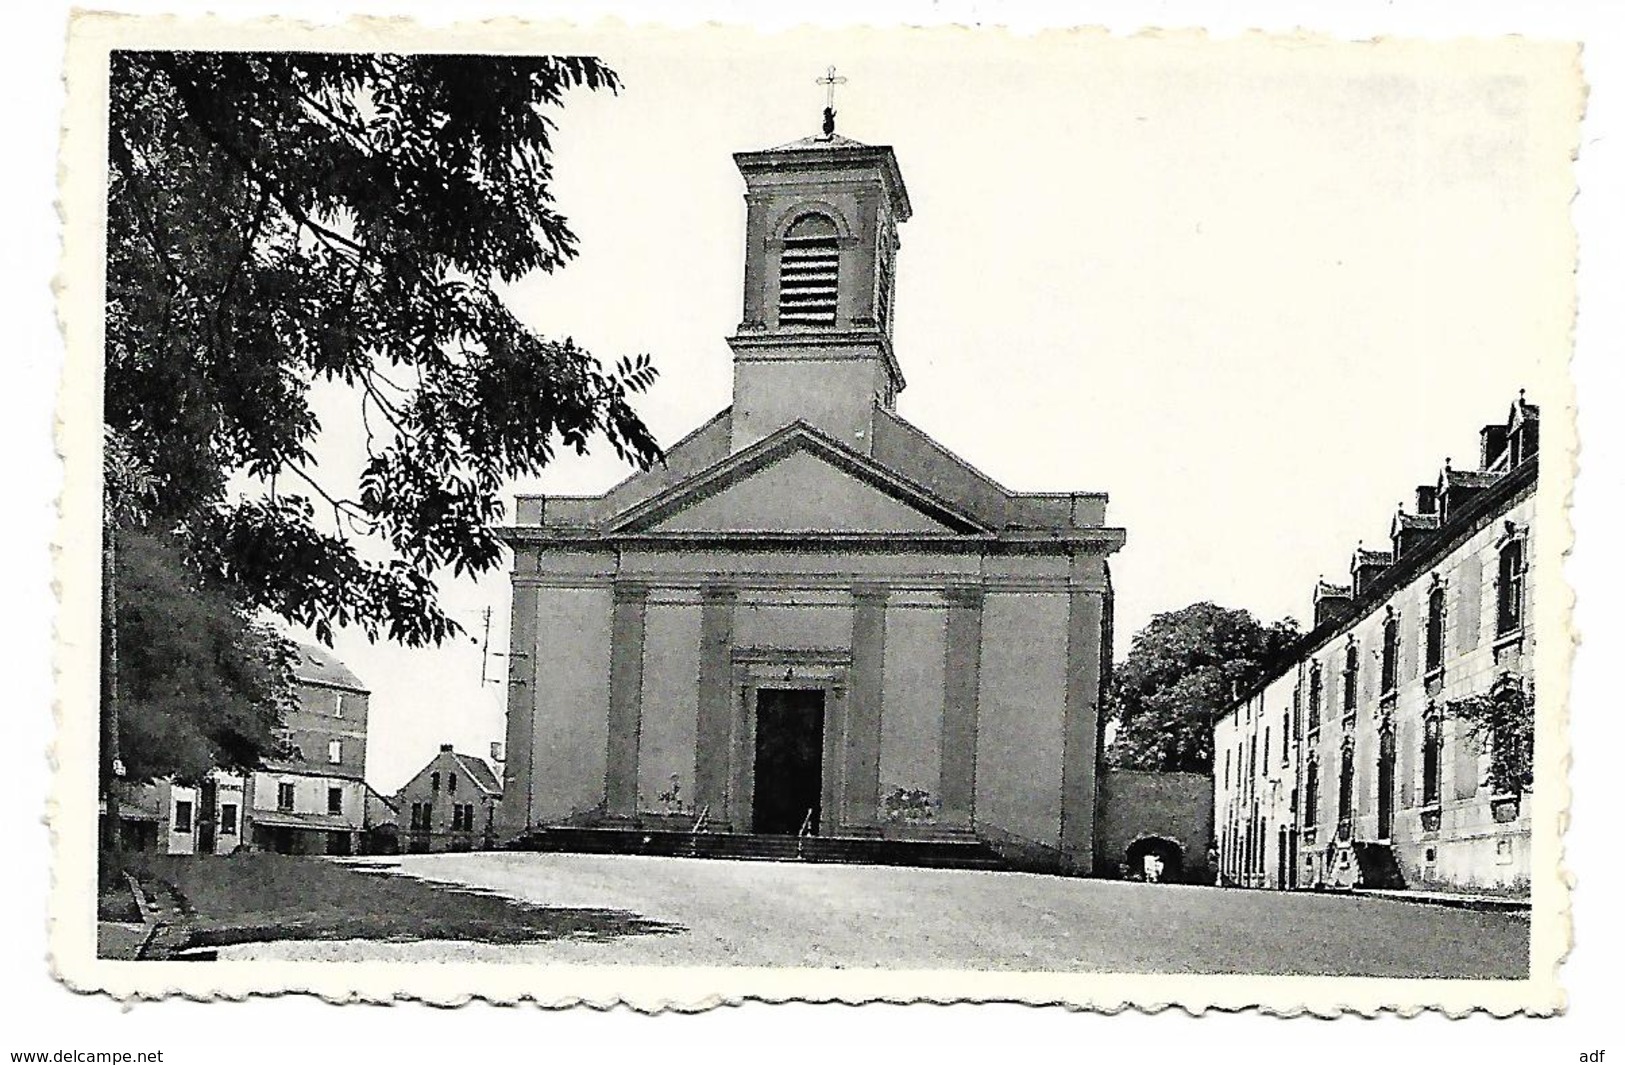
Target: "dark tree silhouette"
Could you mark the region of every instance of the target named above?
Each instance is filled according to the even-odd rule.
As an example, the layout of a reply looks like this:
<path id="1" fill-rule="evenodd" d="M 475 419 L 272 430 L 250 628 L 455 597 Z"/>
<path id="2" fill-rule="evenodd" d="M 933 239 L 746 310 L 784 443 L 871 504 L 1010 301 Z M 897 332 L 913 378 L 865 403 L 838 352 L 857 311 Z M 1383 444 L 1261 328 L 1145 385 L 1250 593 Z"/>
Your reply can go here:
<path id="1" fill-rule="evenodd" d="M 1288 618 L 1266 626 L 1244 610 L 1229 610 L 1204 601 L 1178 611 L 1157 615 L 1134 637 L 1126 660 L 1115 667 L 1107 702 L 1107 718 L 1118 726 L 1106 753 L 1109 764 L 1117 767 L 1161 771 L 1210 772 L 1212 760 L 1212 725 L 1217 715 L 1231 704 L 1235 691 L 1259 680 L 1270 662 L 1287 649 L 1300 636 L 1295 622 Z"/>
<path id="2" fill-rule="evenodd" d="M 503 303 L 497 286 L 568 262 L 577 241 L 551 198 L 553 117 L 569 89 L 616 90 L 615 75 L 594 58 L 288 53 L 120 52 L 112 54 L 110 93 L 105 421 L 121 452 L 110 465 L 140 482 L 141 507 L 109 510 L 111 618 L 155 636 L 166 623 L 241 649 L 254 644 L 250 619 L 273 615 L 310 627 L 325 642 L 341 624 L 412 645 L 438 643 L 459 630 L 438 604 L 436 576 L 485 572 L 499 563 L 500 493 L 511 479 L 537 473 L 562 449 L 581 453 L 597 440 L 640 468 L 660 458 L 658 446 L 628 401 L 655 378 L 647 355 L 604 365 L 569 340 L 540 337 Z M 179 641 L 112 640 L 117 651 L 111 689 L 131 696 L 123 726 L 133 739 L 141 685 L 158 677 L 208 692 L 228 663 L 180 653 Z M 349 395 L 366 438 L 360 475 L 342 479 L 312 460 L 322 429 L 310 400 L 318 388 Z M 148 767 L 158 772 L 193 766 L 205 747 L 233 758 L 219 740 L 177 741 L 170 726 L 191 712 L 168 712 Z M 232 734 L 260 746 L 266 732 L 246 726 Z M 254 678 L 250 697 L 276 699 Z"/>

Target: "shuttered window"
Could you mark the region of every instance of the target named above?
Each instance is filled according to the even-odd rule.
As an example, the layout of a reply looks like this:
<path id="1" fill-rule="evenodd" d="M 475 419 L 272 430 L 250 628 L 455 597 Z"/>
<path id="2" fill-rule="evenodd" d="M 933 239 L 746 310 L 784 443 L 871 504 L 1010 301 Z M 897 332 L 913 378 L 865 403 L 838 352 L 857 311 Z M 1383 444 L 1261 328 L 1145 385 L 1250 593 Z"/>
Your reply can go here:
<path id="1" fill-rule="evenodd" d="M 835 325 L 838 293 L 839 253 L 836 228 L 829 219 L 821 215 L 807 215 L 798 220 L 787 233 L 780 261 L 779 321 L 781 325 Z"/>

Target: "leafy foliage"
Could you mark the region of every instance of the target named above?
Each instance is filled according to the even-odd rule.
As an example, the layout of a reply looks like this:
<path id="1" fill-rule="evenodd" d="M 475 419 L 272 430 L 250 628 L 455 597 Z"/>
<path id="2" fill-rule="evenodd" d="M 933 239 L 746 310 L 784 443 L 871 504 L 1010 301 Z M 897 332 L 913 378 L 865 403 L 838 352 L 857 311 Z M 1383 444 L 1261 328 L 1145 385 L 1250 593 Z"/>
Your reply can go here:
<path id="1" fill-rule="evenodd" d="M 1520 678 L 1504 673 L 1486 692 L 1448 701 L 1444 708 L 1446 714 L 1464 722 L 1473 740 L 1490 751 L 1490 762 L 1484 782 L 1495 795 L 1518 795 L 1533 789 L 1534 703 L 1532 692 Z"/>
<path id="2" fill-rule="evenodd" d="M 116 52 L 111 59 L 105 420 L 150 482 L 141 527 L 173 531 L 179 555 L 210 588 L 231 592 L 240 610 L 269 610 L 330 640 L 335 625 L 350 625 L 412 645 L 439 642 L 458 629 L 437 603 L 435 575 L 485 572 L 499 562 L 500 492 L 509 479 L 536 473 L 562 448 L 581 453 L 597 438 L 640 467 L 659 459 L 659 448 L 628 401 L 655 380 L 648 356 L 620 360 L 609 368 L 568 340 L 543 339 L 518 319 L 497 294 L 497 284 L 561 266 L 576 253 L 576 239 L 550 196 L 553 109 L 571 88 L 616 90 L 615 74 L 593 58 L 292 53 Z M 347 388 L 366 433 L 367 457 L 356 484 L 336 485 L 311 457 L 322 428 L 310 402 L 314 387 Z"/>
<path id="3" fill-rule="evenodd" d="M 116 621 L 119 640 L 120 752 L 129 781 L 144 782 L 165 775 L 193 783 L 216 767 L 232 770 L 255 768 L 262 758 L 279 753 L 278 727 L 292 699 L 295 646 L 266 626 L 254 623 L 238 605 L 231 590 L 200 576 L 186 564 L 179 544 L 172 538 L 139 531 L 122 533 L 116 540 L 119 578 Z"/>
<path id="4" fill-rule="evenodd" d="M 1156 615 L 1133 639 L 1127 659 L 1115 668 L 1106 706 L 1107 718 L 1118 726 L 1106 753 L 1109 764 L 1117 767 L 1157 771 L 1210 772 L 1212 760 L 1212 722 L 1233 701 L 1234 693 L 1261 678 L 1270 661 L 1287 649 L 1300 635 L 1291 618 L 1265 626 L 1244 610 L 1229 610 L 1204 601 L 1178 611 Z"/>

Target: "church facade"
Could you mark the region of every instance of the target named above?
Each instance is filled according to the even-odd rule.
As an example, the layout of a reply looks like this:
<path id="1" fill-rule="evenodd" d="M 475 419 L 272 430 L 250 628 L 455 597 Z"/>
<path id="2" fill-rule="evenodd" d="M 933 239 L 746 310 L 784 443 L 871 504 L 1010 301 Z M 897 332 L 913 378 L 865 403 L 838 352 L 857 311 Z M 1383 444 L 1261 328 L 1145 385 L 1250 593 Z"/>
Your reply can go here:
<path id="1" fill-rule="evenodd" d="M 756 834 L 983 840 L 1025 865 L 1086 873 L 1096 866 L 1102 696 L 1110 668 L 1112 593 L 1108 557 L 1124 544 L 1124 530 L 1107 525 L 1103 493 L 1016 493 L 993 481 L 899 416 L 895 404 L 905 378 L 891 339 L 895 262 L 911 204 L 893 151 L 830 134 L 736 157 L 747 206 L 743 320 L 733 336 L 733 403 L 669 449 L 664 465 L 636 474 L 600 496 L 522 496 L 504 537 L 514 555 L 509 699 L 502 827 L 508 839 L 548 826 L 659 827 Z"/>

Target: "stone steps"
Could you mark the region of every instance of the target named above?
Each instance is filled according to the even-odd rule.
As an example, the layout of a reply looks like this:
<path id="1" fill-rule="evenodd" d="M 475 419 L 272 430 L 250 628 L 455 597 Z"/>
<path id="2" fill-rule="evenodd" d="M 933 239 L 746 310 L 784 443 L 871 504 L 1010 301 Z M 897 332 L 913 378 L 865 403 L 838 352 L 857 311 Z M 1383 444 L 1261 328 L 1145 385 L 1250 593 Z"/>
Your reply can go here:
<path id="1" fill-rule="evenodd" d="M 534 829 L 510 845 L 510 849 L 568 853 L 617 854 L 749 860 L 888 865 L 942 868 L 1003 870 L 1013 868 L 984 843 L 972 837 L 934 840 L 901 840 L 876 837 L 851 837 L 767 835 L 614 828 L 559 827 Z"/>

